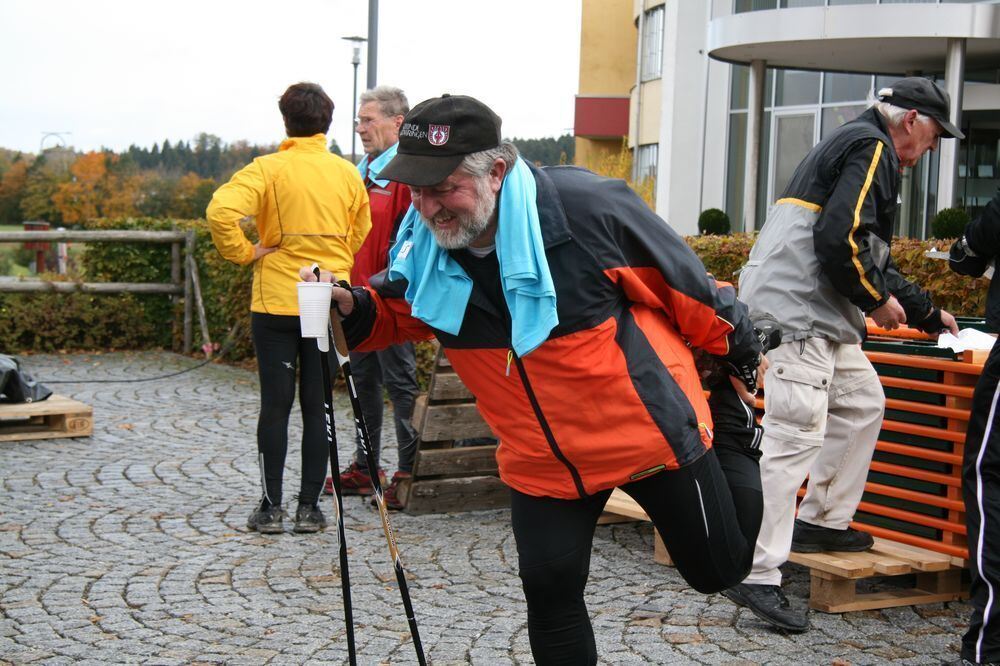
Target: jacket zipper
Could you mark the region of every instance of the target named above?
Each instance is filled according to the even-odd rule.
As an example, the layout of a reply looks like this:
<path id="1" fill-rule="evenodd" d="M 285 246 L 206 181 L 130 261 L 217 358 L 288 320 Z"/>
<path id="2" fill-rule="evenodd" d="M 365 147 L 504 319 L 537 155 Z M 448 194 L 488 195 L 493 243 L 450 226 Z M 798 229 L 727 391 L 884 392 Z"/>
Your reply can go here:
<path id="1" fill-rule="evenodd" d="M 572 463 L 568 460 L 559 447 L 543 413 L 529 381 L 522 360 L 511 348 L 508 352 L 508 364 L 507 369 L 509 375 L 509 366 L 512 358 L 516 365 L 530 403 L 549 446 L 554 456 L 565 465 L 571 475 L 577 491 L 580 497 L 584 498 L 588 496 L 584 488 L 579 472 Z"/>

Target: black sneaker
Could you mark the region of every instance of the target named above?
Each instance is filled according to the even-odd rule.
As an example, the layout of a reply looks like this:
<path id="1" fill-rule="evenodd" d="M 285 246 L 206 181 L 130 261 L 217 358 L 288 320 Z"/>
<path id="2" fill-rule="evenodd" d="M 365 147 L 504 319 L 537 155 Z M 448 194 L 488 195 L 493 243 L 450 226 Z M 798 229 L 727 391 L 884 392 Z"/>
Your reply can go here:
<path id="1" fill-rule="evenodd" d="M 328 525 L 324 515 L 316 503 L 311 504 L 299 503 L 296 512 L 293 531 L 297 533 L 312 533 L 317 532 L 323 529 Z"/>
<path id="2" fill-rule="evenodd" d="M 850 528 L 839 530 L 815 525 L 796 519 L 794 525 L 791 547 L 791 552 L 804 553 L 812 553 L 828 551 L 861 552 L 869 550 L 874 544 L 873 538 L 870 534 Z"/>
<path id="3" fill-rule="evenodd" d="M 256 531 L 263 534 L 279 534 L 284 531 L 283 518 L 287 515 L 280 505 L 270 505 L 266 500 L 262 500 L 258 506 L 251 514 L 247 523 L 247 528 L 252 531 Z"/>
<path id="4" fill-rule="evenodd" d="M 793 609 L 779 586 L 742 583 L 722 591 L 721 594 L 738 605 L 749 608 L 756 616 L 778 628 L 792 632 L 802 632 L 808 629 L 809 624 L 806 612 Z"/>

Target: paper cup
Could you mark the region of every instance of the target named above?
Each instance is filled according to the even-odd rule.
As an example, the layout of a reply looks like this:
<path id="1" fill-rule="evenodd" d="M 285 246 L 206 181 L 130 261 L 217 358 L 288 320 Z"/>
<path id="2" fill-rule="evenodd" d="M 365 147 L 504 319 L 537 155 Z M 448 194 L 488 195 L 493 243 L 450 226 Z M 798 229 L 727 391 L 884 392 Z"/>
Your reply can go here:
<path id="1" fill-rule="evenodd" d="M 303 338 L 313 338 L 326 341 L 327 337 L 333 284 L 329 283 L 311 282 L 298 282 L 297 286 L 301 334 Z"/>

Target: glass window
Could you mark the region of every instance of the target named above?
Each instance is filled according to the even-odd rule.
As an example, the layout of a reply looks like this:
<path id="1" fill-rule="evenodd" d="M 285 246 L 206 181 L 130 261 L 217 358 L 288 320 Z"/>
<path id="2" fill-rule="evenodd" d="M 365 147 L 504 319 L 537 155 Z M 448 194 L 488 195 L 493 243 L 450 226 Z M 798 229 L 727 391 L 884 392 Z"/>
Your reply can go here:
<path id="1" fill-rule="evenodd" d="M 802 113 L 790 113 L 775 115 L 775 129 L 773 191 L 773 198 L 776 199 L 782 195 L 798 165 L 814 145 L 814 132 L 816 116 L 814 110 Z"/>
<path id="2" fill-rule="evenodd" d="M 815 104 L 819 102 L 820 82 L 820 72 L 815 72 L 792 70 L 778 70 L 776 74 L 775 91 L 775 106 L 785 106 L 811 104 Z"/>
<path id="3" fill-rule="evenodd" d="M 868 75 L 833 73 L 826 73 L 824 77 L 823 92 L 823 103 L 861 101 L 866 100 L 872 85 L 872 77 Z"/>
<path id="4" fill-rule="evenodd" d="M 875 4 L 877 0 L 829 0 L 829 6 L 845 5 L 866 4 Z"/>
<path id="5" fill-rule="evenodd" d="M 664 19 L 665 11 L 662 5 L 646 12 L 644 18 L 642 45 L 642 56 L 641 81 L 647 81 L 660 78 L 662 74 Z"/>
<path id="6" fill-rule="evenodd" d="M 658 158 L 658 144 L 646 144 L 639 146 L 637 157 L 637 181 L 642 181 L 650 178 L 655 179 L 657 170 Z"/>
<path id="7" fill-rule="evenodd" d="M 748 109 L 749 82 L 749 67 L 745 65 L 732 65 L 731 70 L 730 103 L 730 109 Z"/>
<path id="8" fill-rule="evenodd" d="M 783 8 L 790 8 L 805 7 L 820 6 L 824 6 L 824 0 L 781 0 L 780 5 Z"/>
<path id="9" fill-rule="evenodd" d="M 734 13 L 739 13 L 762 10 L 773 9 L 777 8 L 777 0 L 734 0 Z"/>
<path id="10" fill-rule="evenodd" d="M 746 152 L 747 113 L 730 113 L 729 128 L 725 206 L 727 215 L 731 218 L 733 230 L 743 230 L 743 209 L 744 181 Z"/>
<path id="11" fill-rule="evenodd" d="M 767 210 L 772 202 L 768 200 L 768 179 L 771 157 L 770 153 L 771 119 L 771 111 L 765 111 L 762 122 L 761 150 L 758 165 L 757 201 L 756 220 L 756 229 L 760 229 L 765 222 Z"/>
<path id="12" fill-rule="evenodd" d="M 822 110 L 821 131 L 821 138 L 828 136 L 832 131 L 847 122 L 851 121 L 864 112 L 866 108 L 866 104 L 858 104 L 856 105 L 848 105 L 828 107 Z"/>

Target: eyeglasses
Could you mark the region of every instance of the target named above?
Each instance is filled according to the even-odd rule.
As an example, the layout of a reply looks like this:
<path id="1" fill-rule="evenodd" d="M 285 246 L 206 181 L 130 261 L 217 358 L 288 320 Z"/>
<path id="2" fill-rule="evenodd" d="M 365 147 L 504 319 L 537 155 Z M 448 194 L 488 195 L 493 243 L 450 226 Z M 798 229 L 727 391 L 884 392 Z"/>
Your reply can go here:
<path id="1" fill-rule="evenodd" d="M 383 120 L 389 120 L 397 116 L 386 115 L 386 116 L 377 117 L 359 118 L 354 118 L 354 127 L 357 128 L 372 125 Z M 397 117 L 402 117 L 402 115 Z"/>

